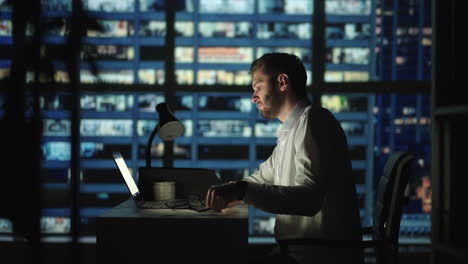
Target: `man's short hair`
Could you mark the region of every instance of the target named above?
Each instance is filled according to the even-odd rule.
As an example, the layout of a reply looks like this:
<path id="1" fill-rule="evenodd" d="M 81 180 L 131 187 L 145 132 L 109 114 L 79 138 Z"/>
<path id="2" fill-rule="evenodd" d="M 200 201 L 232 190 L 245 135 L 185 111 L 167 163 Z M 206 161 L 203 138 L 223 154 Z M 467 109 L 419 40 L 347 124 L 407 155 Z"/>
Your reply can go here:
<path id="1" fill-rule="evenodd" d="M 267 53 L 252 62 L 250 69 L 251 74 L 263 66 L 264 73 L 268 75 L 272 78 L 276 78 L 279 74 L 286 74 L 291 82 L 293 91 L 295 92 L 296 96 L 301 97 L 306 96 L 306 86 L 307 76 L 305 68 L 303 63 L 301 59 L 297 56 L 292 54 L 282 53 Z"/>

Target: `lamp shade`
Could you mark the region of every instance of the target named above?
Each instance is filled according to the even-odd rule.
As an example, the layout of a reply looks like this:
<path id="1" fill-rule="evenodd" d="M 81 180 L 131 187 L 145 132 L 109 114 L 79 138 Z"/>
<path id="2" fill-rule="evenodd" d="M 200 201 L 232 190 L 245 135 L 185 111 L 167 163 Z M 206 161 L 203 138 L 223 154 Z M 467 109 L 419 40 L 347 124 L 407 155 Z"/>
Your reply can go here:
<path id="1" fill-rule="evenodd" d="M 173 140 L 180 136 L 184 133 L 184 127 L 182 123 L 178 120 L 168 107 L 167 103 L 161 103 L 156 106 L 156 110 L 158 111 L 159 115 L 159 130 L 158 134 L 161 139 L 167 141 Z"/>

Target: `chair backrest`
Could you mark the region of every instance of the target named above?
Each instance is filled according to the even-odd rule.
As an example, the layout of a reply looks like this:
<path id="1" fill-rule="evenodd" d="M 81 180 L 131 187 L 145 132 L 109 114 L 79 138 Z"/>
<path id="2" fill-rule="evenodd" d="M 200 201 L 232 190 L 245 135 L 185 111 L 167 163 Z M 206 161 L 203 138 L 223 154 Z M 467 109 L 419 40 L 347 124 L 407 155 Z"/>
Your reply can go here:
<path id="1" fill-rule="evenodd" d="M 412 171 L 412 162 L 415 156 L 411 153 L 406 151 L 397 151 L 389 157 L 384 167 L 383 174 L 380 179 L 377 188 L 375 205 L 373 211 L 373 232 L 374 238 L 397 246 L 398 242 L 400 225 L 404 195 L 404 192 L 409 181 L 409 178 Z"/>

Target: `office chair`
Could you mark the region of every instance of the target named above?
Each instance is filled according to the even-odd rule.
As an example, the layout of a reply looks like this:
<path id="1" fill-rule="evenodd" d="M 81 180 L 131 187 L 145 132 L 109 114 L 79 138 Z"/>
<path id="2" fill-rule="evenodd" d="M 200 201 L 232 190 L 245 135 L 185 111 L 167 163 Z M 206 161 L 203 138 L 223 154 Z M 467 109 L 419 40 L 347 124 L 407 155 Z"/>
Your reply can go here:
<path id="1" fill-rule="evenodd" d="M 308 245 L 322 247 L 345 248 L 354 248 L 358 247 L 365 248 L 374 248 L 377 264 L 396 264 L 398 261 L 398 242 L 403 201 L 404 199 L 404 192 L 409 181 L 414 157 L 412 153 L 405 151 L 398 151 L 391 155 L 385 164 L 383 174 L 379 181 L 376 192 L 376 199 L 373 211 L 373 226 L 362 228 L 362 235 L 370 235 L 372 239 L 359 241 L 351 240 L 334 240 L 309 238 L 280 240 L 278 242 L 284 254 L 288 254 L 288 247 L 294 245 Z"/>

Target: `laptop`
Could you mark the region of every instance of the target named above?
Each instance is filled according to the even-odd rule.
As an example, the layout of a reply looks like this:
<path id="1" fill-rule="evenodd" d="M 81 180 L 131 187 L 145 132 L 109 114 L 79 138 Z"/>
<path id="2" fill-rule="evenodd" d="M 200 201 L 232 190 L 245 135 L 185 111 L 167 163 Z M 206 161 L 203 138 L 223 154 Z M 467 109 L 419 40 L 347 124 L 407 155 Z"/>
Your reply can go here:
<path id="1" fill-rule="evenodd" d="M 120 152 L 113 152 L 113 158 L 115 163 L 124 179 L 125 183 L 131 194 L 132 198 L 136 205 L 138 207 L 142 209 L 165 209 L 169 208 L 167 205 L 166 201 L 149 201 L 144 199 L 139 190 L 127 166 L 125 161 L 122 156 Z"/>

